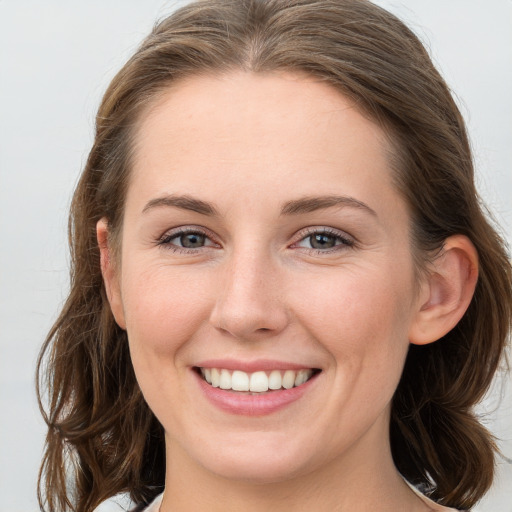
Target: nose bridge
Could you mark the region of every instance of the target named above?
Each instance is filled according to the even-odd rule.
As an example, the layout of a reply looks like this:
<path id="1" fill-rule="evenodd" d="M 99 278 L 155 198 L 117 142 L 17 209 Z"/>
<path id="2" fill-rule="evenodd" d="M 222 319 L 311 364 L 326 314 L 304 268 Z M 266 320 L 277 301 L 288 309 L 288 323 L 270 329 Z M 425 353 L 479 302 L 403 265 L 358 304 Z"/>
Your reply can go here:
<path id="1" fill-rule="evenodd" d="M 272 257 L 269 251 L 261 247 L 252 247 L 248 245 L 234 250 L 231 256 L 227 259 L 220 275 L 221 280 L 211 318 L 213 325 L 217 328 L 227 332 L 237 338 L 249 340 L 254 337 L 260 337 L 264 334 L 276 334 L 284 328 L 287 322 L 287 313 L 279 285 L 279 271 L 277 262 Z"/>

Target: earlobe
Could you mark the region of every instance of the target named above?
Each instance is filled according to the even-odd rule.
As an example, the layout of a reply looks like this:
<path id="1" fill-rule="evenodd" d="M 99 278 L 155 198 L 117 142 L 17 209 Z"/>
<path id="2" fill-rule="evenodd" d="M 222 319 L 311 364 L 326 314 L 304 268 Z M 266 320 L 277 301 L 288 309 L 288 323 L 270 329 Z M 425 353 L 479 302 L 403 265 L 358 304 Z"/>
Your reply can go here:
<path id="1" fill-rule="evenodd" d="M 118 272 L 116 272 L 116 267 L 109 241 L 109 237 L 108 222 L 106 218 L 101 218 L 96 225 L 96 231 L 98 244 L 100 251 L 100 259 L 102 275 L 108 300 L 114 317 L 117 323 L 122 329 L 126 328 L 123 308 L 122 305 L 120 289 Z"/>
<path id="2" fill-rule="evenodd" d="M 409 339 L 411 343 L 421 345 L 436 341 L 453 329 L 465 313 L 473 297 L 478 277 L 478 255 L 473 243 L 464 235 L 455 235 L 448 238 L 443 245 L 442 249 L 427 270 L 427 275 L 423 283 L 424 291 L 419 300 L 417 313 L 409 333 Z"/>

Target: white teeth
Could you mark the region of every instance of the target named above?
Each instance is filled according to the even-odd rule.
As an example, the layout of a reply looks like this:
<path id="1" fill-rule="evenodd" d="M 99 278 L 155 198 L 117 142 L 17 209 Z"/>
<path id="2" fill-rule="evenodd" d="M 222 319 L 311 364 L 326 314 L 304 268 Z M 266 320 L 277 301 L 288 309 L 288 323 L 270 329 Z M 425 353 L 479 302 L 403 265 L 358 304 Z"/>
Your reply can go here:
<path id="1" fill-rule="evenodd" d="M 214 368 L 212 368 L 211 371 L 211 378 L 212 382 L 211 383 L 213 387 L 219 387 L 220 383 L 220 373 L 218 369 Z"/>
<path id="2" fill-rule="evenodd" d="M 294 385 L 296 386 L 300 386 L 300 385 L 305 383 L 308 379 L 308 371 L 306 370 L 299 370 L 296 375 Z"/>
<path id="3" fill-rule="evenodd" d="M 264 392 L 268 391 L 269 387 L 269 380 L 265 372 L 259 371 L 252 374 L 250 378 L 250 392 Z"/>
<path id="4" fill-rule="evenodd" d="M 264 371 L 259 371 L 252 373 L 248 373 L 238 370 L 231 371 L 226 369 L 210 368 L 200 368 L 201 373 L 206 382 L 210 384 L 214 387 L 220 387 L 221 389 L 242 392 L 262 393 L 270 390 L 289 389 L 302 385 L 310 379 L 313 374 L 313 369 L 302 369 L 297 371 L 291 370 L 273 370 L 268 374 Z"/>
<path id="5" fill-rule="evenodd" d="M 222 389 L 227 390 L 232 389 L 232 380 L 230 372 L 227 370 L 224 369 L 220 370 L 220 376 L 219 387 Z"/>
<path id="6" fill-rule="evenodd" d="M 282 378 L 282 386 L 286 389 L 290 389 L 294 386 L 295 382 L 296 373 L 295 372 L 291 370 L 287 370 L 284 374 Z"/>
<path id="7" fill-rule="evenodd" d="M 232 385 L 232 389 L 236 391 L 249 391 L 249 377 L 247 373 L 240 371 L 233 371 L 231 378 Z M 227 371 L 226 369 L 222 371 Z"/>
<path id="8" fill-rule="evenodd" d="M 276 390 L 281 389 L 282 385 L 282 381 L 281 372 L 277 370 L 275 370 L 270 373 L 268 380 L 268 388 L 272 390 Z"/>

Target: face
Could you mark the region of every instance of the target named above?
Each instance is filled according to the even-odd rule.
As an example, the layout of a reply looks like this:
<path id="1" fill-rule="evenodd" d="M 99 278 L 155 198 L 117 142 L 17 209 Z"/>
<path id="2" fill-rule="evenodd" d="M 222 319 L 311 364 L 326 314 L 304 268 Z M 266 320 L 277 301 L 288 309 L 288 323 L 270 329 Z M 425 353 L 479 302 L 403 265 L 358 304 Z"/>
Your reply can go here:
<path id="1" fill-rule="evenodd" d="M 111 284 L 111 305 L 118 323 L 127 330 L 135 374 L 149 406 L 165 428 L 169 460 L 227 477 L 260 482 L 278 481 L 335 466 L 354 468 L 354 463 L 387 449 L 390 401 L 399 381 L 418 307 L 409 234 L 410 219 L 405 203 L 393 187 L 386 139 L 381 129 L 358 112 L 352 102 L 333 89 L 309 77 L 289 74 L 259 75 L 240 73 L 217 77 L 197 77 L 172 87 L 142 118 L 137 134 L 134 167 L 127 195 L 120 260 Z"/>

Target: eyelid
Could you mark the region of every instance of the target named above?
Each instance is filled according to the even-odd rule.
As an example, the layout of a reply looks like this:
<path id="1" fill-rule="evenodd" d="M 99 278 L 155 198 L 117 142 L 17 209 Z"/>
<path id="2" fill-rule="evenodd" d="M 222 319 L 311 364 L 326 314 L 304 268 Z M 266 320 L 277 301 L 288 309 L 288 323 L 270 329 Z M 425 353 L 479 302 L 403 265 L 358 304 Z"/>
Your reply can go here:
<path id="1" fill-rule="evenodd" d="M 355 246 L 357 242 L 355 238 L 346 232 L 341 230 L 326 226 L 310 226 L 298 232 L 294 239 L 295 239 L 291 246 L 319 253 L 326 253 L 341 250 L 344 248 L 350 248 Z M 342 243 L 338 244 L 331 248 L 327 249 L 320 249 L 300 247 L 297 244 L 314 234 L 322 234 L 334 237 L 342 241 Z"/>
<path id="2" fill-rule="evenodd" d="M 156 245 L 164 247 L 173 247 L 177 250 L 182 250 L 188 252 L 198 251 L 204 248 L 211 248 L 215 246 L 220 246 L 216 236 L 209 230 L 201 226 L 195 225 L 183 225 L 165 231 L 156 241 Z M 187 248 L 176 245 L 170 243 L 171 240 L 185 234 L 195 234 L 193 233 L 203 235 L 212 242 L 212 244 L 197 248 Z"/>
<path id="3" fill-rule="evenodd" d="M 296 248 L 323 254 L 353 247 L 356 243 L 356 239 L 351 235 L 344 231 L 332 227 L 318 225 L 320 226 L 310 226 L 301 230 L 294 236 L 294 240 L 289 247 Z M 183 225 L 167 230 L 159 237 L 155 241 L 156 245 L 175 250 L 190 253 L 197 252 L 205 249 L 216 248 L 221 246 L 215 234 L 202 226 L 196 225 Z M 313 234 L 321 234 L 331 236 L 341 241 L 341 243 L 335 244 L 333 247 L 324 249 L 301 247 L 297 245 Z M 204 235 L 211 243 L 197 248 L 188 248 L 169 242 L 180 236 L 194 233 Z"/>

